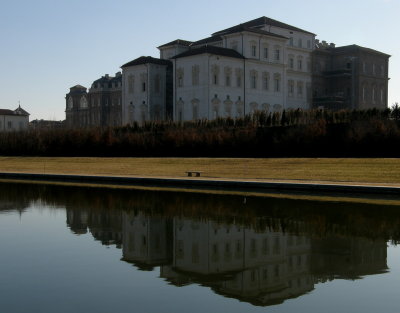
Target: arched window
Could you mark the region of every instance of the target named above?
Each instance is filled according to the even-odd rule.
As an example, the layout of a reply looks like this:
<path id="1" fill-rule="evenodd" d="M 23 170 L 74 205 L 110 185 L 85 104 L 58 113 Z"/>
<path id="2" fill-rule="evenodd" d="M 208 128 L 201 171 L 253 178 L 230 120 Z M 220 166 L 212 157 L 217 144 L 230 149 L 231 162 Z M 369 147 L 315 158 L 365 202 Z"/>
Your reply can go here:
<path id="1" fill-rule="evenodd" d="M 201 102 L 197 99 L 194 99 L 191 101 L 192 105 L 192 119 L 194 120 L 198 120 L 199 118 L 199 102 Z"/>
<path id="2" fill-rule="evenodd" d="M 80 100 L 80 108 L 84 109 L 88 107 L 88 103 L 86 97 L 84 96 L 82 96 Z"/>
<path id="3" fill-rule="evenodd" d="M 67 109 L 71 109 L 69 110 L 73 109 L 73 100 L 71 96 L 68 98 L 67 105 Z"/>
<path id="4" fill-rule="evenodd" d="M 176 104 L 176 119 L 177 121 L 182 122 L 184 117 L 184 102 L 181 97 L 179 99 Z"/>
<path id="5" fill-rule="evenodd" d="M 215 95 L 211 102 L 212 106 L 212 111 L 213 115 L 212 118 L 218 118 L 220 114 L 220 105 L 221 101 L 219 99 L 217 95 Z"/>
<path id="6" fill-rule="evenodd" d="M 224 100 L 224 105 L 225 113 L 227 117 L 231 117 L 232 113 L 232 106 L 233 102 L 230 100 L 230 96 L 228 94 L 227 97 L 225 101 Z"/>
<path id="7" fill-rule="evenodd" d="M 235 104 L 236 105 L 236 109 L 237 115 L 238 117 L 242 117 L 244 112 L 243 111 L 244 103 L 239 96 L 238 99 Z"/>
<path id="8" fill-rule="evenodd" d="M 266 112 L 268 112 L 270 109 L 270 104 L 268 103 L 263 103 L 262 106 L 262 110 Z"/>
<path id="9" fill-rule="evenodd" d="M 258 103 L 256 102 L 251 102 L 250 105 L 251 113 L 255 113 L 258 109 Z"/>

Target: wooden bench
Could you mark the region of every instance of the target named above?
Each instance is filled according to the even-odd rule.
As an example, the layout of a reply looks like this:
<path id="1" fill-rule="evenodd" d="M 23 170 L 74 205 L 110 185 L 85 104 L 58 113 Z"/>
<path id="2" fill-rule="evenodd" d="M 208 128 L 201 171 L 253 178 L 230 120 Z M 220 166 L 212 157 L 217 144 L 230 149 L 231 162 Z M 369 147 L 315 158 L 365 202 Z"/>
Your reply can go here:
<path id="1" fill-rule="evenodd" d="M 186 173 L 188 177 L 197 176 L 195 177 L 200 177 L 202 172 L 203 171 L 188 171 L 184 172 Z"/>

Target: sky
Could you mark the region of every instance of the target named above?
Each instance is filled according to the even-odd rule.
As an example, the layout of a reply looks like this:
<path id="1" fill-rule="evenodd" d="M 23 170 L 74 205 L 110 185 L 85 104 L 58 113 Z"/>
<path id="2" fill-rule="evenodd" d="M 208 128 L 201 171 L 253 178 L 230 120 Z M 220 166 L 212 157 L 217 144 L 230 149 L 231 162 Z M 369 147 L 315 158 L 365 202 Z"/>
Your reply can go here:
<path id="1" fill-rule="evenodd" d="M 0 0 L 0 108 L 5 109 L 16 109 L 19 105 L 31 114 L 30 119 L 65 120 L 65 97 L 70 87 L 79 84 L 89 88 L 92 82 L 105 74 L 113 75 L 120 70 L 120 66 L 142 55 L 160 57 L 156 47 L 173 40 L 180 39 L 195 41 L 210 36 L 213 32 L 263 16 L 269 17 L 317 34 L 317 39 L 333 42 L 338 46 L 354 44 L 374 49 L 391 55 L 389 63 L 389 106 L 400 101 L 400 46 L 398 18 L 400 13 L 400 0 L 262 0 L 220 0 L 204 0 L 200 1 L 174 0 L 165 1 L 149 0 L 143 1 L 123 0 Z"/>

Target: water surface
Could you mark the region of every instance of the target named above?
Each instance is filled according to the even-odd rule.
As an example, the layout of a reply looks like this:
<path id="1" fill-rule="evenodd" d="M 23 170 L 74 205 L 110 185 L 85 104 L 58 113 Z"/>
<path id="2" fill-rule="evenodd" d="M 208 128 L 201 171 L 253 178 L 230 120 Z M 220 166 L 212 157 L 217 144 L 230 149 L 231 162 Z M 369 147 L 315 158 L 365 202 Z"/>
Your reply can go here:
<path id="1" fill-rule="evenodd" d="M 115 190 L 80 187 L 0 183 L 0 312 L 279 312 L 399 312 L 400 252 L 396 245 L 400 235 L 400 207 L 354 203 L 229 196 L 130 190 Z"/>

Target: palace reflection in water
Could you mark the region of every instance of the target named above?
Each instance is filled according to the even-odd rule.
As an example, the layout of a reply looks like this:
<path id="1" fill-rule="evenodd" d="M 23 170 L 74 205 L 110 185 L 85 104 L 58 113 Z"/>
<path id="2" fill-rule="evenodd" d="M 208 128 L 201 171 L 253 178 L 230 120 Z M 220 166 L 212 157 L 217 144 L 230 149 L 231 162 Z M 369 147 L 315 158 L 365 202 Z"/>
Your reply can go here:
<path id="1" fill-rule="evenodd" d="M 112 244 L 122 248 L 123 260 L 142 270 L 152 270 L 159 267 L 160 277 L 177 286 L 182 286 L 194 283 L 211 288 L 216 293 L 258 305 L 268 305 L 280 303 L 288 299 L 300 296 L 314 289 L 315 284 L 334 279 L 357 279 L 363 276 L 387 272 L 387 242 L 383 237 L 374 239 L 347 235 L 332 231 L 325 236 L 315 235 L 305 232 L 294 232 L 289 229 L 282 229 L 281 222 L 278 218 L 269 219 L 268 225 L 259 227 L 246 223 L 219 221 L 213 219 L 157 214 L 150 214 L 145 210 L 116 210 L 102 209 L 90 210 L 67 206 L 67 224 L 75 234 L 83 234 L 89 231 L 98 240 L 107 245 Z M 307 228 L 303 221 L 291 221 L 292 229 Z"/>

